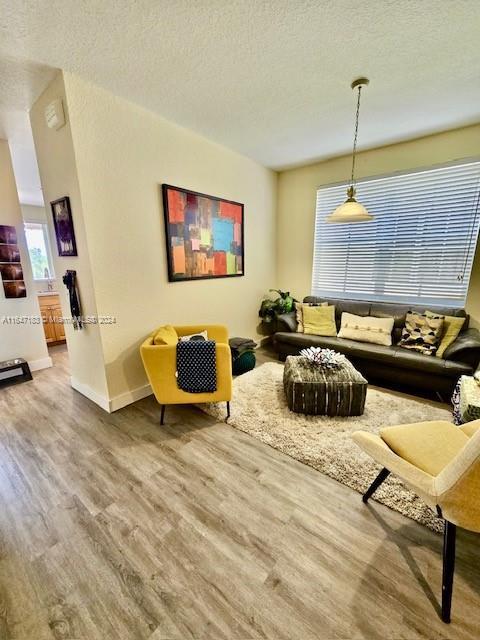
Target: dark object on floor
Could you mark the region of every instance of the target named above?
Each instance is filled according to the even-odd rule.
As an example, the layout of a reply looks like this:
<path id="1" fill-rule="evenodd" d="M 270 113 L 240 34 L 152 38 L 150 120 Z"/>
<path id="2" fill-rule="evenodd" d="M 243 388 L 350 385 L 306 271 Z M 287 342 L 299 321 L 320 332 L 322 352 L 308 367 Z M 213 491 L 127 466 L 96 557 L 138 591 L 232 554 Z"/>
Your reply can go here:
<path id="1" fill-rule="evenodd" d="M 394 317 L 394 326 L 392 334 L 393 345 L 389 346 L 360 342 L 349 339 L 311 335 L 297 332 L 296 312 L 286 313 L 277 317 L 279 331 L 273 335 L 274 347 L 281 361 L 288 355 L 297 355 L 304 347 L 315 346 L 333 349 L 346 355 L 352 363 L 370 382 L 377 381 L 386 385 L 400 385 L 415 392 L 427 390 L 450 396 L 460 375 L 472 376 L 480 361 L 480 332 L 476 329 L 468 328 L 469 317 L 463 309 L 429 306 L 429 310 L 438 314 L 466 318 L 461 331 L 456 339 L 445 351 L 443 357 L 429 356 L 409 351 L 396 345 L 401 337 L 401 332 L 407 312 L 412 310 L 425 313 L 425 306 L 378 302 L 330 299 L 309 296 L 304 299 L 304 303 L 319 303 L 325 301 L 335 306 L 335 317 L 338 332 L 340 325 L 342 311 L 361 316 Z"/>
<path id="2" fill-rule="evenodd" d="M 75 330 L 82 329 L 81 308 L 76 281 L 76 270 L 67 270 L 63 277 L 63 281 L 69 292 L 70 307 L 73 321 L 73 326 Z"/>
<path id="3" fill-rule="evenodd" d="M 251 339 L 246 338 L 234 337 L 229 340 L 229 343 L 232 355 L 232 371 L 233 375 L 241 375 L 255 368 L 256 358 L 254 351 L 257 345 L 257 343 Z"/>
<path id="4" fill-rule="evenodd" d="M 288 406 L 291 411 L 308 415 L 349 416 L 363 415 L 368 384 L 367 380 L 360 374 L 348 360 L 339 368 L 328 370 L 319 366 L 312 365 L 304 356 L 288 356 L 286 362 L 283 377 L 283 384 Z"/>
<path id="5" fill-rule="evenodd" d="M 232 371 L 233 375 L 241 375 L 255 368 L 256 362 L 256 354 L 252 351 L 245 351 L 236 357 L 232 357 Z"/>
<path id="6" fill-rule="evenodd" d="M 212 340 L 189 340 L 177 342 L 177 381 L 178 387 L 184 391 L 191 393 L 208 393 L 215 392 L 217 388 L 216 353 L 216 343 Z"/>
<path id="7" fill-rule="evenodd" d="M 0 385 L 4 386 L 32 380 L 30 368 L 27 361 L 23 358 L 17 358 L 1 362 L 0 363 L 0 372 L 4 372 L 13 371 L 20 368 L 23 372 L 0 380 Z"/>

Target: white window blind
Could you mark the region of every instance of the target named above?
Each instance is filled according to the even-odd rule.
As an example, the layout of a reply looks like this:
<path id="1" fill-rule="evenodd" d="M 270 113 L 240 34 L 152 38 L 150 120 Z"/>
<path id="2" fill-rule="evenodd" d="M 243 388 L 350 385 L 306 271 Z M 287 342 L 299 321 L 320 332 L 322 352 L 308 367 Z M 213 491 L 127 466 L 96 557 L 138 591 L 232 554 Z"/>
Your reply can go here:
<path id="1" fill-rule="evenodd" d="M 371 222 L 351 224 L 327 224 L 324 219 L 345 199 L 346 184 L 322 188 L 317 191 L 316 217 L 312 282 L 312 294 L 324 297 L 434 304 L 461 307 L 465 301 L 479 229 L 480 162 L 471 162 L 460 165 L 424 170 L 418 172 L 359 181 L 357 185 L 357 198 L 375 218 Z"/>

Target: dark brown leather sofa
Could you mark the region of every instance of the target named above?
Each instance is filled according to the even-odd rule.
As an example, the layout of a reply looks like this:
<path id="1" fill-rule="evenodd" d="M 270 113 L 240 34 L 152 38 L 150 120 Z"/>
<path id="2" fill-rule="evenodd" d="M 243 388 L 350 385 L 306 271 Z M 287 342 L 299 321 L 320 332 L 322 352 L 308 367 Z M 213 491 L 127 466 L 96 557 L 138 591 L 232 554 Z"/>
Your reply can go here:
<path id="1" fill-rule="evenodd" d="M 339 300 L 311 297 L 305 297 L 304 303 L 317 303 L 325 301 L 335 306 L 337 330 L 339 331 L 342 311 L 362 316 L 389 317 L 393 316 L 395 320 L 392 338 L 393 345 L 389 347 L 334 337 L 325 337 L 298 333 L 295 312 L 278 316 L 277 332 L 273 336 L 274 347 L 281 361 L 288 355 L 297 355 L 301 349 L 310 346 L 319 346 L 333 349 L 346 355 L 353 364 L 369 381 L 379 383 L 385 382 L 416 390 L 428 390 L 441 393 L 445 397 L 451 393 L 460 375 L 472 375 L 478 367 L 480 360 L 480 331 L 468 327 L 469 318 L 463 309 L 398 304 L 362 301 Z M 467 317 L 462 330 L 457 338 L 446 350 L 443 358 L 428 356 L 397 346 L 405 320 L 406 313 L 411 310 L 423 313 L 427 309 L 442 315 Z"/>

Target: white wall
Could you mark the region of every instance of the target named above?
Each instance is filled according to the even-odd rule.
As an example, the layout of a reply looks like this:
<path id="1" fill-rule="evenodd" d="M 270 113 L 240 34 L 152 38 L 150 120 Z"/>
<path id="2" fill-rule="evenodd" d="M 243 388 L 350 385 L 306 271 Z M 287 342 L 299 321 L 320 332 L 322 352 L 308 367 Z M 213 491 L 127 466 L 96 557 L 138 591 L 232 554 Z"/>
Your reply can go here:
<path id="1" fill-rule="evenodd" d="M 50 142 L 69 127 L 78 181 L 78 190 L 73 205 L 75 221 L 82 216 L 85 232 L 85 248 L 80 252 L 83 256 L 88 252 L 96 309 L 100 315 L 116 316 L 116 325 L 100 327 L 102 357 L 105 365 L 109 402 L 115 408 L 150 392 L 139 354 L 139 345 L 151 330 L 164 323 L 182 324 L 225 323 L 229 328 L 229 334 L 257 338 L 257 314 L 260 301 L 265 291 L 275 283 L 275 240 L 276 174 L 245 158 L 86 82 L 71 74 L 64 73 L 65 93 L 61 94 L 58 78 L 32 109 L 31 118 L 46 203 L 56 197 L 72 193 L 66 176 L 57 175 L 64 163 Z M 167 183 L 245 203 L 245 277 L 168 283 L 164 227 L 160 186 Z M 70 124 L 57 132 L 46 130 L 42 112 L 48 101 L 61 96 L 65 97 Z"/>
<path id="2" fill-rule="evenodd" d="M 97 310 L 88 249 L 84 228 L 82 200 L 80 192 L 66 100 L 64 104 L 67 115 L 67 124 L 57 131 L 48 128 L 45 123 L 44 113 L 46 105 L 56 98 L 65 98 L 65 90 L 62 75 L 60 72 L 33 106 L 30 113 L 33 134 L 46 208 L 50 207 L 49 202 L 63 196 L 70 196 L 78 253 L 78 257 L 58 257 L 52 215 L 47 215 L 51 248 L 63 316 L 70 319 L 71 315 L 67 290 L 61 279 L 67 269 L 76 270 L 83 314 L 96 316 Z M 99 326 L 87 325 L 80 331 L 75 331 L 71 325 L 65 324 L 65 330 L 73 386 L 103 407 L 108 408 L 107 386 Z"/>
<path id="3" fill-rule="evenodd" d="M 23 357 L 29 362 L 31 369 L 35 370 L 51 366 L 52 362 L 48 354 L 43 328 L 41 324 L 6 324 L 3 319 L 7 317 L 15 317 L 40 318 L 40 313 L 25 241 L 23 222 L 11 161 L 10 153 L 7 141 L 0 139 L 0 224 L 14 226 L 16 230 L 27 294 L 26 298 L 12 299 L 5 299 L 3 288 L 0 284 L 0 361 L 16 357 Z"/>

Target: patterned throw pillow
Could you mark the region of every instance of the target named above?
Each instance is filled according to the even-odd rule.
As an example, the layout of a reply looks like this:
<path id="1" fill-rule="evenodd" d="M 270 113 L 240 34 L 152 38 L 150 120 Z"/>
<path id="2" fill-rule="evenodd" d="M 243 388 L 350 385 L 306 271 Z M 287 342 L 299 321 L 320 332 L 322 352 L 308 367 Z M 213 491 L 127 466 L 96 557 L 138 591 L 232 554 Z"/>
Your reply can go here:
<path id="1" fill-rule="evenodd" d="M 295 306 L 297 326 L 297 332 L 304 333 L 303 312 L 303 308 L 309 306 L 307 307 L 322 306 L 328 306 L 328 302 L 322 302 L 320 303 L 296 303 Z"/>
<path id="2" fill-rule="evenodd" d="M 425 314 L 421 314 L 414 312 L 408 312 L 406 316 L 405 325 L 402 331 L 402 337 L 398 344 L 401 347 L 419 352 L 425 355 L 434 355 L 439 345 L 442 334 L 444 320 L 444 316 L 428 316 Z"/>

